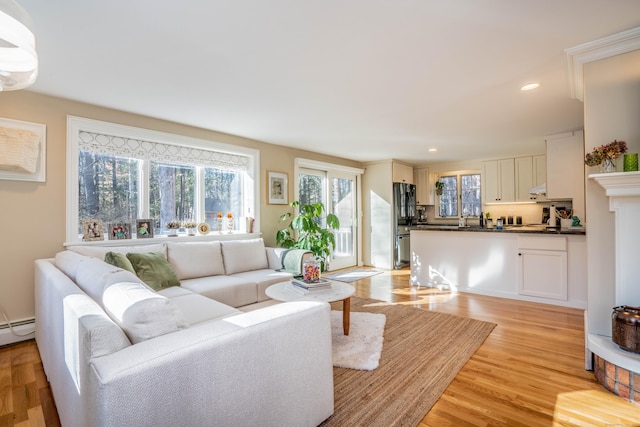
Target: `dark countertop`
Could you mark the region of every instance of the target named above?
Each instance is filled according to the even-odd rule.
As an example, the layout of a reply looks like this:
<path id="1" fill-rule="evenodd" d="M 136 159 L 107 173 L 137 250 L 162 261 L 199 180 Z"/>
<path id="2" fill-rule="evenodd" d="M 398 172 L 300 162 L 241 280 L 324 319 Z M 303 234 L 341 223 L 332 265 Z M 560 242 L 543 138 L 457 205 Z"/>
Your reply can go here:
<path id="1" fill-rule="evenodd" d="M 544 234 L 550 234 L 555 235 L 559 234 L 580 235 L 586 235 L 586 228 L 583 226 L 579 227 L 561 228 L 550 229 L 543 225 L 532 225 L 516 226 L 512 225 L 504 226 L 503 229 L 498 229 L 494 226 L 493 228 L 481 228 L 478 226 L 474 226 L 460 227 L 456 225 L 444 225 L 431 224 L 427 225 L 417 225 L 410 227 L 411 230 L 440 231 L 453 231 L 457 232 L 461 231 L 468 232 L 508 233 L 521 233 Z"/>

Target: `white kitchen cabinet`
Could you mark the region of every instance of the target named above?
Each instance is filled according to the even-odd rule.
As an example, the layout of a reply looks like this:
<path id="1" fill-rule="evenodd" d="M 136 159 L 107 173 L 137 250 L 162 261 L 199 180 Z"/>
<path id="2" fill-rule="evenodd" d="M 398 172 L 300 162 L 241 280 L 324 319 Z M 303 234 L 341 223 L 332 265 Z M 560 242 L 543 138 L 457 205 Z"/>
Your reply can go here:
<path id="1" fill-rule="evenodd" d="M 538 237 L 520 236 L 518 240 L 518 294 L 566 301 L 568 290 L 567 265 L 567 241 L 565 237 L 552 237 L 548 236 Z"/>
<path id="2" fill-rule="evenodd" d="M 573 131 L 546 137 L 547 189 L 547 199 L 572 199 L 573 213 L 584 220 L 585 204 L 585 176 L 583 131 Z"/>
<path id="3" fill-rule="evenodd" d="M 495 160 L 483 162 L 482 191 L 484 203 L 494 203 L 499 202 L 506 203 L 515 201 L 515 162 L 513 158 L 507 159 Z"/>
<path id="4" fill-rule="evenodd" d="M 414 179 L 413 168 L 410 166 L 395 162 L 393 162 L 392 167 L 392 176 L 393 182 L 401 182 L 414 184 Z"/>
<path id="5" fill-rule="evenodd" d="M 416 205 L 435 205 L 435 180 L 436 174 L 429 174 L 429 168 L 414 168 L 414 182 L 416 185 Z"/>
<path id="6" fill-rule="evenodd" d="M 533 187 L 539 186 L 546 183 L 547 179 L 547 172 L 546 155 L 538 155 L 532 156 L 533 168 Z M 539 201 L 546 200 L 547 198 L 546 194 L 541 194 L 539 195 L 531 195 L 531 199 Z"/>
<path id="7" fill-rule="evenodd" d="M 544 155 L 538 155 L 536 156 L 530 156 L 515 158 L 515 187 L 516 191 L 515 200 L 521 202 L 540 200 L 545 200 L 544 196 L 534 195 L 528 194 L 531 188 L 545 183 L 546 177 L 546 160 Z"/>

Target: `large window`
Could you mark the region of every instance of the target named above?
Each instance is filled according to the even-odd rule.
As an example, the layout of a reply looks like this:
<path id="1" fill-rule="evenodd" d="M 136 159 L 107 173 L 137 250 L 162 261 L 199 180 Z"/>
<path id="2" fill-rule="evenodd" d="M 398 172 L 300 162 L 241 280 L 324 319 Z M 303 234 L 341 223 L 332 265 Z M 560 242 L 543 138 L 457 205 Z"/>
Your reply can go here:
<path id="1" fill-rule="evenodd" d="M 170 220 L 206 222 L 215 230 L 217 226 L 217 214 L 230 215 L 240 220 L 234 222 L 234 228 L 242 230 L 245 224 L 244 217 L 256 217 L 258 213 L 255 204 L 256 190 L 260 184 L 256 182 L 258 153 L 254 150 L 190 138 L 73 117 L 69 117 L 68 163 L 71 167 L 68 173 L 68 212 L 77 212 L 68 219 L 67 241 L 78 241 L 82 236 L 82 221 L 86 219 L 100 219 L 104 224 L 125 222 L 132 224 L 137 219 L 152 219 L 155 235 L 167 233 L 166 225 Z"/>
<path id="2" fill-rule="evenodd" d="M 439 208 L 438 212 L 440 217 L 460 217 L 479 216 L 481 211 L 481 204 L 480 183 L 481 175 L 476 173 L 468 174 L 453 174 L 440 176 L 439 181 L 443 182 L 444 186 L 443 192 L 439 197 Z"/>

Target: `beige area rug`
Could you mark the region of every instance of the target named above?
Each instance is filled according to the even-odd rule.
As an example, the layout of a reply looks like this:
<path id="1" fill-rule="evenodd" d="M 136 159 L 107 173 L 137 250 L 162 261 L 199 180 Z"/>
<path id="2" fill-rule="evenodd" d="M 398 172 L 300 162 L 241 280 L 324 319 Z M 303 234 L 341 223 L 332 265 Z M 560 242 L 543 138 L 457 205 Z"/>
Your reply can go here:
<path id="1" fill-rule="evenodd" d="M 351 269 L 337 272 L 333 273 L 322 274 L 322 278 L 340 281 L 350 283 L 364 278 L 373 276 L 384 272 L 381 270 L 368 269 L 356 268 Z"/>
<path id="2" fill-rule="evenodd" d="M 344 336 L 343 321 L 343 312 L 332 310 L 331 315 L 332 337 L 332 352 L 333 366 L 352 369 L 365 370 L 372 370 L 378 367 L 383 344 L 383 338 L 386 316 L 378 313 L 357 312 L 351 313 L 349 335 Z"/>
<path id="3" fill-rule="evenodd" d="M 386 314 L 383 348 L 378 368 L 372 371 L 364 371 L 334 367 L 335 410 L 333 415 L 324 422 L 321 426 L 416 426 L 432 407 L 462 367 L 481 345 L 496 325 L 492 323 L 369 299 L 351 297 L 351 313 L 362 311 Z M 342 303 L 338 303 L 334 308 L 341 308 Z"/>

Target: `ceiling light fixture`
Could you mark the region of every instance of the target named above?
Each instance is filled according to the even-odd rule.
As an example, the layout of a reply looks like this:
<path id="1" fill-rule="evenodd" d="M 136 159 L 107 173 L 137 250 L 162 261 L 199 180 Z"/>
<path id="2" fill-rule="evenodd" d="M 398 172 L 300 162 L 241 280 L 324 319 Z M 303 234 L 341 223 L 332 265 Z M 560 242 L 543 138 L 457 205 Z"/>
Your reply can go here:
<path id="1" fill-rule="evenodd" d="M 439 150 L 436 148 L 429 148 L 428 151 L 431 152 L 436 152 Z"/>
<path id="2" fill-rule="evenodd" d="M 527 84 L 521 87 L 521 91 L 528 91 L 536 89 L 541 85 L 538 83 L 529 83 L 531 84 Z"/>
<path id="3" fill-rule="evenodd" d="M 26 11 L 13 0 L 0 0 L 0 90 L 18 90 L 29 86 L 35 82 L 38 70 L 38 60 L 35 45 L 35 37 L 31 29 L 32 25 L 31 20 Z"/>

